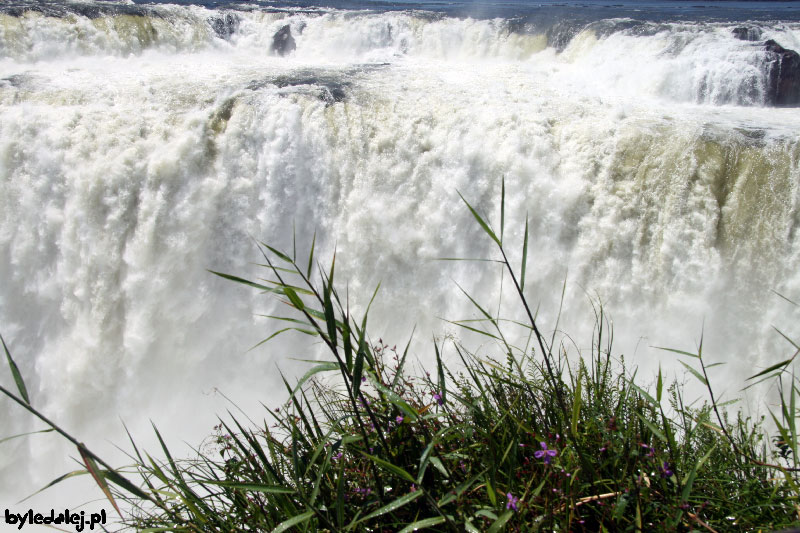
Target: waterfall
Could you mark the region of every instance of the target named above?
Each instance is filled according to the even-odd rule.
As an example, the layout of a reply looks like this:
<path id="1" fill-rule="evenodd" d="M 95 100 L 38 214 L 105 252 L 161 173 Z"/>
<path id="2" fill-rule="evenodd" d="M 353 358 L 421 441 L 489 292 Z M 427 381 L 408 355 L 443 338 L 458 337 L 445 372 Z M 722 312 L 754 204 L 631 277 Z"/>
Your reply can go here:
<path id="1" fill-rule="evenodd" d="M 338 278 L 347 282 L 353 310 L 362 311 L 380 281 L 372 331 L 401 345 L 416 323 L 419 338 L 460 332 L 439 318 L 470 318 L 473 313 L 452 280 L 493 306 L 501 292 L 499 270 L 481 263 L 437 261 L 444 257 L 497 257 L 457 193 L 497 222 L 501 182 L 506 182 L 505 235 L 514 264 L 519 265 L 526 219 L 530 232 L 526 295 L 539 306 L 542 328 L 554 328 L 563 282 L 567 287 L 560 327 L 586 348 L 593 332 L 589 298 L 599 299 L 615 321 L 617 349 L 631 362 L 651 371 L 665 355 L 652 346 L 692 349 L 703 331 L 711 359 L 729 362 L 723 375 L 740 379 L 786 355 L 772 324 L 794 334 L 790 305 L 770 291 L 796 297 L 800 292 L 798 213 L 800 194 L 800 108 L 768 106 L 769 70 L 762 44 L 737 37 L 738 22 L 601 20 L 567 28 L 505 18 L 461 18 L 415 11 L 213 9 L 195 6 L 88 3 L 63 6 L 45 3 L 0 8 L 0 329 L 27 380 L 35 405 L 97 446 L 126 445 L 120 417 L 138 438 L 146 438 L 151 419 L 174 440 L 197 444 L 229 405 L 216 389 L 259 417 L 258 402 L 275 403 L 285 398 L 278 367 L 292 375 L 315 347 L 303 337 L 284 336 L 253 351 L 248 349 L 279 328 L 256 315 L 284 313 L 280 302 L 211 275 L 208 269 L 253 277 L 264 275 L 254 238 L 291 251 L 294 231 L 299 255 L 307 254 L 315 231 L 317 256 L 327 262 L 336 249 Z M 0 479 L 26 477 L 7 499 L 15 502 L 70 468 L 56 437 L 38 436 L 2 444 Z M 800 50 L 800 23 L 758 23 L 758 37 Z M 40 428 L 28 415 L 3 398 L 4 436 Z M 288 25 L 297 48 L 282 56 L 270 52 L 275 34 Z M 427 358 L 425 341 L 415 355 Z"/>

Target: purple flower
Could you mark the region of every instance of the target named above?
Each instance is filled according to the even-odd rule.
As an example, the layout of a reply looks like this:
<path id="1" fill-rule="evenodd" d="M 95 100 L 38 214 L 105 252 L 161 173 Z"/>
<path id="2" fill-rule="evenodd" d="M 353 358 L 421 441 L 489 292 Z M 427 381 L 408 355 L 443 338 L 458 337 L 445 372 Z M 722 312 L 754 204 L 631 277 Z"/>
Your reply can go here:
<path id="1" fill-rule="evenodd" d="M 433 398 L 437 403 L 437 404 L 441 406 L 444 403 L 442 397 L 439 393 L 435 393 L 433 396 Z"/>
<path id="2" fill-rule="evenodd" d="M 666 478 L 670 477 L 674 474 L 672 470 L 669 467 L 669 463 L 665 461 L 662 467 L 660 467 L 661 472 L 661 476 L 662 478 Z"/>
<path id="3" fill-rule="evenodd" d="M 399 416 L 399 414 L 395 419 L 395 420 L 397 424 L 401 424 L 402 423 L 404 419 L 403 416 Z"/>
<path id="4" fill-rule="evenodd" d="M 511 509 L 514 511 L 518 511 L 518 508 L 519 498 L 513 496 L 511 492 L 507 492 L 507 497 L 508 501 L 506 505 L 506 509 Z"/>
<path id="5" fill-rule="evenodd" d="M 557 456 L 557 450 L 548 449 L 546 442 L 540 442 L 541 450 L 535 452 L 534 454 L 535 458 L 539 459 L 543 459 L 545 464 L 550 464 L 552 459 L 551 458 Z"/>

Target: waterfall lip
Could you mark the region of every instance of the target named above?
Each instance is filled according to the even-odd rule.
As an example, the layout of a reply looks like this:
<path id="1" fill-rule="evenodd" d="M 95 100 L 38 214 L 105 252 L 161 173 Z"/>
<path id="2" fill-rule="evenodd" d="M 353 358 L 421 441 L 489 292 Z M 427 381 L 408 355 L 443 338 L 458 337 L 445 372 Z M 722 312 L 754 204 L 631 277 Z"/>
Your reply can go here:
<path id="1" fill-rule="evenodd" d="M 23 1 L 18 0 L 0 5 L 0 13 L 16 17 L 23 16 L 27 13 L 32 12 L 50 17 L 63 18 L 73 15 L 83 16 L 89 19 L 95 19 L 107 16 L 125 15 L 161 18 L 161 13 L 151 5 L 127 3 L 61 2 L 54 0 Z"/>
<path id="2" fill-rule="evenodd" d="M 25 88 L 29 86 L 33 80 L 34 76 L 27 74 L 14 74 L 0 79 L 0 85 L 9 86 L 15 88 Z"/>
<path id="3" fill-rule="evenodd" d="M 387 67 L 391 63 L 366 63 L 342 69 L 324 68 L 300 68 L 289 72 L 271 76 L 261 79 L 251 81 L 245 88 L 255 92 L 265 88 L 274 87 L 281 89 L 311 90 L 318 98 L 329 104 L 340 102 L 345 100 L 354 83 L 354 78 L 360 75 Z"/>

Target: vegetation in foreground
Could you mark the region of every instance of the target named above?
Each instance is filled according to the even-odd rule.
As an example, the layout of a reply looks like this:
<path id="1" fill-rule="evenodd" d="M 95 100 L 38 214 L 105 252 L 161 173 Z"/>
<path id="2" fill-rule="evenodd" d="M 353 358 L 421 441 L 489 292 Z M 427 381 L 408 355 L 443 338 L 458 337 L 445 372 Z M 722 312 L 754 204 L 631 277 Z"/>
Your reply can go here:
<path id="1" fill-rule="evenodd" d="M 639 386 L 612 353 L 608 322 L 598 307 L 591 355 L 572 354 L 554 335 L 545 338 L 524 295 L 528 232 L 525 227 L 520 270 L 511 267 L 504 242 L 503 201 L 499 234 L 465 201 L 486 236 L 494 241 L 523 318 L 500 318 L 465 293 L 481 318 L 452 323 L 492 341 L 493 355 L 474 354 L 456 338 L 433 342 L 436 371 L 415 376 L 405 371 L 408 351 L 367 335 L 367 313 L 357 321 L 334 286 L 335 260 L 325 269 L 314 265 L 314 243 L 306 263 L 262 243 L 269 282 L 253 282 L 225 274 L 218 274 L 278 297 L 293 310 L 293 316 L 271 317 L 292 329 L 317 337 L 328 348 L 329 361 L 313 361 L 314 366 L 294 385 L 286 384 L 289 400 L 259 426 L 228 417 L 216 426 L 215 446 L 191 459 L 174 459 L 160 436 L 162 461 L 132 446 L 132 465 L 116 470 L 32 406 L 21 375 L 3 341 L 17 391 L 0 390 L 77 446 L 85 466 L 129 528 L 144 532 L 169 531 L 419 531 L 770 531 L 800 524 L 796 425 L 798 386 L 792 374 L 789 389 L 780 387 L 796 354 L 754 376 L 754 380 L 774 379 L 781 391 L 781 411 L 772 417 L 779 435 L 772 443 L 758 422 L 737 414 L 731 418 L 715 400 L 701 346 L 697 353 L 677 352 L 690 372 L 708 388 L 709 401 L 699 408 L 686 405 L 679 385 L 665 385 L 660 371 L 653 391 Z M 444 365 L 441 354 L 447 344 L 461 362 L 456 366 Z M 323 372 L 333 374 L 324 387 L 318 379 Z M 527 338 L 525 346 L 514 345 L 510 339 Z M 121 513 L 116 501 L 127 502 Z"/>

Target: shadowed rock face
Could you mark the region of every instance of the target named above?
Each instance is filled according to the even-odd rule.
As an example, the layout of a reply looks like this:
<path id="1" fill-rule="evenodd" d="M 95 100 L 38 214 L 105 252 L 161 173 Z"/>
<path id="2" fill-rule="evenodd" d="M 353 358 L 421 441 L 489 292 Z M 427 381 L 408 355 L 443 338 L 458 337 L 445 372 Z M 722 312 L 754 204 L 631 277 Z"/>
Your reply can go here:
<path id="1" fill-rule="evenodd" d="M 350 84 L 346 78 L 358 71 L 348 71 L 344 73 L 332 73 L 314 70 L 300 70 L 264 80 L 254 81 L 247 87 L 252 90 L 256 90 L 270 86 L 277 86 L 278 88 L 297 87 L 308 94 L 312 94 L 329 105 L 346 99 L 346 90 L 350 88 Z"/>
<path id="2" fill-rule="evenodd" d="M 735 37 L 740 40 L 753 42 L 761 40 L 762 36 L 762 31 L 760 28 L 753 26 L 741 26 L 733 29 L 732 32 Z"/>
<path id="3" fill-rule="evenodd" d="M 239 20 L 238 16 L 232 13 L 227 13 L 207 19 L 209 24 L 217 36 L 223 39 L 228 39 L 237 31 L 239 24 Z"/>
<path id="4" fill-rule="evenodd" d="M 773 40 L 769 40 L 764 43 L 768 68 L 767 104 L 778 106 L 800 106 L 800 54 L 792 50 L 785 49 Z"/>
<path id="5" fill-rule="evenodd" d="M 285 25 L 274 35 L 272 44 L 270 50 L 270 52 L 280 56 L 284 56 L 296 49 L 296 44 L 291 32 L 290 25 Z"/>

